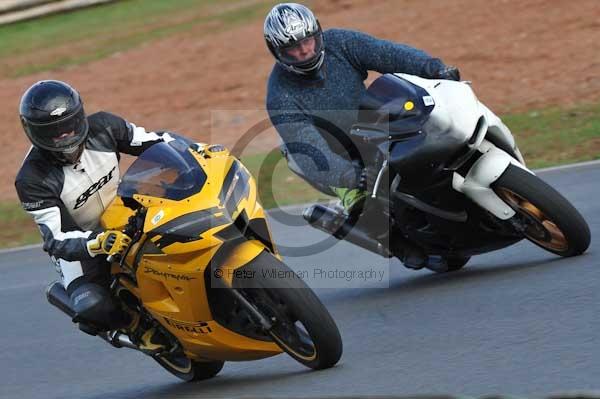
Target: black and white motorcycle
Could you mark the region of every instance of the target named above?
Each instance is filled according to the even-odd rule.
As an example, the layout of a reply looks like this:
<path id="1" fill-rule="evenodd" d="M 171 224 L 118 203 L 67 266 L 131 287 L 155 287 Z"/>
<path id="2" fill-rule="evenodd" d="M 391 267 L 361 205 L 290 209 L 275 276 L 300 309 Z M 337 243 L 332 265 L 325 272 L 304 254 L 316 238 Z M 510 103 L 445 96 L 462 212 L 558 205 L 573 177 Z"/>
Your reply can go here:
<path id="1" fill-rule="evenodd" d="M 358 120 L 351 133 L 364 159 L 370 159 L 379 171 L 373 190 L 364 207 L 360 217 L 355 218 L 319 204 L 305 210 L 304 217 L 313 226 L 386 257 L 399 256 L 400 243 L 416 246 L 429 255 L 443 258 L 442 266 L 430 267 L 439 273 L 461 269 L 472 256 L 509 246 L 525 238 L 546 250 L 565 257 L 582 254 L 590 245 L 590 230 L 582 216 L 563 196 L 528 169 L 510 131 L 497 116 L 478 100 L 469 83 L 443 80 L 430 80 L 404 74 L 385 74 L 373 82 L 362 100 Z"/>

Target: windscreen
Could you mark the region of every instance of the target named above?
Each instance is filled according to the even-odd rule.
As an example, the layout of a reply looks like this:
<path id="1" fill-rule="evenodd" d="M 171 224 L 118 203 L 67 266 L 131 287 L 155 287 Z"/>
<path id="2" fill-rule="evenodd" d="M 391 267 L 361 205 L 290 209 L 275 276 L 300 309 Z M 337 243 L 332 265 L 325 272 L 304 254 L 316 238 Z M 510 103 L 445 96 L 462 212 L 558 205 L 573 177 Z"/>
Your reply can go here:
<path id="1" fill-rule="evenodd" d="M 118 195 L 127 198 L 132 198 L 134 194 L 146 195 L 173 200 L 181 200 L 197 193 L 201 190 L 206 181 L 206 174 L 189 150 L 189 145 L 181 139 L 177 139 L 168 143 L 161 142 L 154 145 L 142 153 L 130 167 L 122 178 L 118 190 Z"/>
<path id="2" fill-rule="evenodd" d="M 392 74 L 385 74 L 374 81 L 362 97 L 360 103 L 359 122 L 366 123 L 371 123 L 382 118 L 383 115 L 388 117 L 390 122 L 398 121 L 404 124 L 403 120 L 422 116 L 426 116 L 430 113 L 434 106 L 432 99 L 426 90 L 402 78 Z"/>

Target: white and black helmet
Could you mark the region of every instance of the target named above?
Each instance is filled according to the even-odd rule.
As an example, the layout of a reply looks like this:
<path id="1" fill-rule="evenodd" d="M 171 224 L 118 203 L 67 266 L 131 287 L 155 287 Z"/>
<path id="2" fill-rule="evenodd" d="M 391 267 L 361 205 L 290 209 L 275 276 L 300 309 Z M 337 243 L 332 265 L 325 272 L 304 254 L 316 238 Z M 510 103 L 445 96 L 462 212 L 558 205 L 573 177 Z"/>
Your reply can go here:
<path id="1" fill-rule="evenodd" d="M 323 35 L 319 22 L 310 9 L 300 4 L 294 3 L 281 3 L 272 8 L 264 21 L 264 35 L 268 48 L 279 63 L 285 68 L 293 72 L 304 75 L 315 74 L 323 64 L 324 56 Z M 299 60 L 288 52 L 301 45 L 305 41 L 314 40 L 314 54 L 306 59 Z"/>

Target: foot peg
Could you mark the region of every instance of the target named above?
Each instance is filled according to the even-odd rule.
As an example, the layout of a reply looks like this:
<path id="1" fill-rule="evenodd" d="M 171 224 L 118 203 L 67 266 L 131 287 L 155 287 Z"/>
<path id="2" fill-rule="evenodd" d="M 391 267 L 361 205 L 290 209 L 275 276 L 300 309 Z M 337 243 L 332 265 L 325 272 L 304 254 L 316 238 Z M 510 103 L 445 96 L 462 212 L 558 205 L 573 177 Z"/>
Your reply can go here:
<path id="1" fill-rule="evenodd" d="M 114 331 L 103 332 L 99 332 L 98 336 L 116 348 L 128 348 L 136 350 L 139 350 L 138 346 L 132 343 L 128 336 L 123 332 L 119 330 L 112 330 Z"/>

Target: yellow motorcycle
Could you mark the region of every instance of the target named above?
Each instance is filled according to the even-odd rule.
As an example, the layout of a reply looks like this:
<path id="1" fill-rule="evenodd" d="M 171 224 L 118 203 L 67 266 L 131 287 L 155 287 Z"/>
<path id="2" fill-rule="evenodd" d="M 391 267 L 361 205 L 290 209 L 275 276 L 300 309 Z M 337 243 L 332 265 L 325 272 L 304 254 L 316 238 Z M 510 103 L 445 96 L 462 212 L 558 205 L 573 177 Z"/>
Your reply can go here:
<path id="1" fill-rule="evenodd" d="M 246 168 L 221 145 L 190 144 L 179 138 L 168 143 L 156 144 L 141 154 L 122 177 L 115 200 L 104 212 L 101 221 L 104 228 L 121 230 L 132 237 L 132 243 L 120 259 L 112 259 L 112 294 L 125 309 L 138 315 L 145 325 L 159 330 L 169 342 L 165 350 L 150 355 L 165 369 L 186 382 L 214 377 L 222 368 L 225 361 L 239 361 L 265 358 L 285 352 L 308 368 L 321 369 L 334 366 L 342 355 L 342 342 L 337 326 L 326 309 L 311 289 L 282 262 L 271 236 L 263 208 L 257 200 L 256 183 Z M 49 302 L 77 320 L 62 284 L 56 282 L 46 291 Z M 139 349 L 125 331 L 98 332 L 100 337 L 114 346 Z"/>

